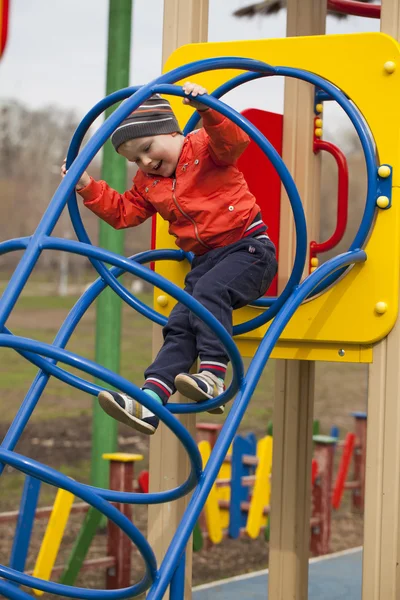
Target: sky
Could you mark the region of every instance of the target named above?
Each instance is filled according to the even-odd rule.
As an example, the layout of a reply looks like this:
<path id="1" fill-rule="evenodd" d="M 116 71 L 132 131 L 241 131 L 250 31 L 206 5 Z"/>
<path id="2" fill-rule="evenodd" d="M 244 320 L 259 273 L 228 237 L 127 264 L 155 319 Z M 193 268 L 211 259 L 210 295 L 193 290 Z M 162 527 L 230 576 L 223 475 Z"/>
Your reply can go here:
<path id="1" fill-rule="evenodd" d="M 30 107 L 37 108 L 52 105 L 74 111 L 80 118 L 105 95 L 108 6 L 108 0 L 11 0 L 9 34 L 6 50 L 0 60 L 0 103 L 14 98 Z M 146 83 L 161 73 L 161 50 L 163 15 L 163 0 L 134 0 L 132 20 L 131 67 L 131 85 Z M 209 41 L 222 41 L 285 37 L 286 12 L 282 11 L 276 16 L 237 19 L 231 15 L 235 9 L 249 4 L 254 0 L 209 0 Z M 252 106 L 281 112 L 283 101 L 283 83 L 275 78 L 253 83 L 233 92 L 226 98 L 233 107 L 239 110 Z M 339 21 L 329 16 L 327 22 L 327 33 L 346 33 L 379 30 L 379 21 L 354 17 Z M 325 123 L 329 128 L 329 109 L 325 113 Z"/>

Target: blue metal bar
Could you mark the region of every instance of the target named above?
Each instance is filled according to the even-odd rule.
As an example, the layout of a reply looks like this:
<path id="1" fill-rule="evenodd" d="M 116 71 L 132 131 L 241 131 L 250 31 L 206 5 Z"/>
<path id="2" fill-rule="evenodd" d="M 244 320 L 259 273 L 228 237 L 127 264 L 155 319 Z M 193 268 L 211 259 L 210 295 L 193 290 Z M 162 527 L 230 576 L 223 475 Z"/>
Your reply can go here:
<path id="1" fill-rule="evenodd" d="M 203 410 L 209 410 L 231 399 L 236 392 L 244 376 L 243 363 L 239 352 L 231 336 L 218 320 L 194 298 L 172 283 L 150 270 L 134 262 L 103 249 L 72 240 L 65 240 L 48 237 L 43 237 L 41 248 L 71 251 L 100 260 L 121 268 L 140 277 L 146 281 L 158 287 L 175 298 L 186 306 L 209 326 L 214 333 L 224 344 L 233 368 L 233 376 L 231 384 L 223 394 L 217 398 L 202 403 Z M 198 412 L 198 408 L 192 404 L 184 405 L 175 405 L 176 412 Z M 172 402 L 168 406 L 174 406 Z"/>
<path id="2" fill-rule="evenodd" d="M 0 253 L 22 248 L 26 250 L 3 295 L 0 307 L 0 332 L 42 251 L 48 247 L 87 255 L 106 283 L 133 304 L 138 301 L 117 281 L 113 269 L 109 271 L 103 263 L 115 265 L 119 269 L 136 274 L 175 297 L 206 322 L 226 346 L 233 365 L 234 373 L 232 384 L 221 397 L 202 404 L 201 409 L 207 410 L 227 401 L 240 386 L 240 390 L 225 423 L 212 455 L 202 475 L 201 459 L 193 439 L 167 409 L 157 403 L 135 385 L 99 366 L 62 348 L 2 333 L 0 337 L 0 346 L 11 347 L 28 354 L 40 354 L 34 360 L 43 362 L 43 369 L 33 386 L 33 396 L 37 402 L 41 387 L 46 385 L 51 368 L 55 375 L 65 372 L 53 363 L 61 361 L 94 375 L 127 393 L 160 417 L 182 441 L 191 461 L 191 472 L 186 482 L 177 488 L 157 494 L 124 494 L 77 484 L 48 468 L 10 452 L 3 447 L 0 451 L 1 462 L 12 464 L 23 471 L 57 486 L 61 481 L 65 490 L 74 484 L 79 492 L 73 492 L 97 508 L 99 503 L 108 500 L 123 502 L 157 503 L 174 499 L 193 489 L 199 478 L 199 484 L 172 542 L 148 599 L 161 598 L 176 569 L 194 525 L 274 345 L 285 326 L 301 302 L 312 293 L 318 293 L 334 282 L 349 264 L 365 260 L 365 253 L 359 249 L 365 241 L 374 217 L 377 182 L 375 152 L 370 133 L 362 117 L 338 88 L 311 73 L 286 67 L 274 67 L 249 59 L 228 57 L 199 61 L 171 71 L 139 89 L 134 88 L 119 92 L 118 99 L 128 98 L 107 120 L 86 145 L 77 159 L 73 161 L 33 236 L 25 241 L 11 240 L 0 245 Z M 298 78 L 320 87 L 340 104 L 352 121 L 360 138 L 365 155 L 368 177 L 367 201 L 362 221 L 349 253 L 335 258 L 320 267 L 298 286 L 304 265 L 306 234 L 304 214 L 295 184 L 282 160 L 266 139 L 243 117 L 208 94 L 201 98 L 204 103 L 232 120 L 255 140 L 273 163 L 282 180 L 292 204 L 297 229 L 297 248 L 294 268 L 285 290 L 262 315 L 235 328 L 234 334 L 246 332 L 265 323 L 272 317 L 276 317 L 259 347 L 244 380 L 241 358 L 233 341 L 219 322 L 182 290 L 138 264 L 91 246 L 89 238 L 83 243 L 49 238 L 68 198 L 73 206 L 72 194 L 80 175 L 118 124 L 154 92 L 183 96 L 183 91 L 170 84 L 199 72 L 221 68 L 246 69 L 261 75 L 279 75 Z M 59 594 L 62 587 L 67 588 L 66 596 L 85 598 L 121 598 L 145 590 L 143 581 L 132 588 L 114 591 L 110 594 L 105 591 L 73 589 L 48 582 L 34 582 L 33 587 Z M 58 341 L 69 336 L 79 320 L 75 320 L 85 303 L 94 299 L 93 288 L 59 333 Z M 8 567 L 0 567 L 0 574 L 23 585 L 32 585 L 32 579 Z M 16 439 L 21 418 L 17 418 L 11 426 L 7 443 Z M 79 210 L 70 216 L 81 237 L 87 233 L 83 228 L 79 229 Z M 154 559 L 147 545 L 140 541 L 146 564 Z M 176 405 L 174 412 L 197 412 L 192 405 Z M 101 510 L 105 514 L 113 508 L 106 503 Z M 75 158 L 70 147 L 68 161 Z M 247 74 L 241 81 L 255 78 Z M 124 530 L 127 525 L 114 520 Z M 156 576 L 154 565 L 152 580 Z M 103 103 L 110 102 L 111 95 Z M 91 117 L 98 108 L 94 107 Z"/>
<path id="3" fill-rule="evenodd" d="M 141 532 L 133 525 L 129 519 L 115 507 L 86 486 L 79 483 L 47 466 L 13 452 L 0 449 L 0 461 L 10 465 L 22 472 L 59 488 L 65 489 L 89 504 L 101 512 L 118 526 L 130 539 L 137 547 L 145 562 L 145 573 L 141 581 L 129 587 L 117 590 L 95 590 L 69 586 L 40 579 L 22 573 L 0 564 L 0 576 L 20 584 L 50 593 L 63 595 L 67 597 L 83 599 L 116 599 L 129 598 L 145 591 L 154 579 L 157 573 L 157 566 L 154 554 L 149 544 Z"/>
<path id="4" fill-rule="evenodd" d="M 304 268 L 307 246 L 305 217 L 297 189 L 289 172 L 276 150 L 264 136 L 244 117 L 228 106 L 216 101 L 209 96 L 202 96 L 202 100 L 210 99 L 215 103 L 210 106 L 234 121 L 248 133 L 261 147 L 273 163 L 281 177 L 292 205 L 298 231 L 297 240 L 297 251 L 293 270 L 285 289 L 275 304 L 268 313 L 263 315 L 266 322 L 272 318 L 284 303 L 292 288 L 300 281 Z M 79 215 L 75 198 L 69 197 L 70 212 L 74 212 L 70 217 L 80 221 L 75 227 L 78 237 L 81 241 L 89 239 L 83 230 L 83 225 Z M 147 97 L 155 92 L 167 93 L 184 97 L 183 89 L 170 85 L 156 85 L 148 91 Z M 144 92 L 151 85 L 149 84 L 135 92 L 133 96 L 124 102 L 124 106 L 129 104 L 130 108 L 127 114 L 134 109 L 141 103 Z M 261 68 L 271 74 L 270 68 L 262 63 L 258 63 Z M 78 137 L 74 142 L 74 153 L 77 152 Z M 106 281 L 110 282 L 110 276 L 105 274 Z M 252 330 L 252 320 L 247 327 Z M 131 106 L 134 99 L 139 96 L 138 100 Z M 109 101 L 113 100 L 112 95 L 108 97 Z M 103 271 L 99 271 L 100 275 L 104 276 Z M 101 104 L 103 108 L 106 97 Z M 84 133 L 82 129 L 80 139 Z M 117 114 L 119 109 L 112 114 Z M 94 265 L 97 270 L 99 265 Z M 98 109 L 94 110 L 97 115 Z M 235 330 L 235 334 L 240 332 Z"/>
<path id="5" fill-rule="evenodd" d="M 375 206 L 376 186 L 375 176 L 376 168 L 373 145 L 368 128 L 356 109 L 351 104 L 346 96 L 335 86 L 313 74 L 302 70 L 282 67 L 272 67 L 261 62 L 248 59 L 226 57 L 217 59 L 207 59 L 203 61 L 198 61 L 174 70 L 141 88 L 129 88 L 118 92 L 118 101 L 126 93 L 127 100 L 111 115 L 115 117 L 123 106 L 125 110 L 115 126 L 148 97 L 156 91 L 178 95 L 183 95 L 182 90 L 161 84 L 179 80 L 201 71 L 223 68 L 237 68 L 249 69 L 260 75 L 280 75 L 298 78 L 318 86 L 337 101 L 341 105 L 352 121 L 358 133 L 365 153 L 369 178 L 369 184 L 366 207 L 363 220 L 360 226 L 359 234 L 355 239 L 350 249 L 354 249 L 362 246 L 372 223 Z M 297 238 L 298 247 L 296 254 L 295 265 L 288 283 L 280 298 L 271 302 L 263 299 L 256 302 L 258 306 L 271 306 L 268 310 L 251 321 L 235 326 L 234 335 L 239 335 L 264 324 L 276 314 L 290 293 L 299 278 L 299 274 L 302 258 L 299 254 L 299 250 L 305 240 Z M 204 95 L 202 101 L 235 121 L 239 126 L 243 125 L 231 117 L 237 113 L 222 103 L 213 104 L 206 101 L 212 97 Z M 331 279 L 324 283 L 323 288 L 317 289 L 315 293 L 319 293 L 334 281 L 340 275 L 333 275 Z M 102 101 L 102 109 L 115 101 L 112 94 Z M 251 130 L 243 127 L 254 141 L 260 142 L 252 134 L 252 125 L 242 118 L 247 123 Z M 75 203 L 75 219 L 77 216 L 76 199 L 70 198 L 70 204 Z M 265 137 L 255 130 L 265 143 L 269 144 Z M 96 115 L 100 110 L 99 105 L 92 109 Z M 263 145 L 259 144 L 270 159 L 269 153 Z M 245 79 L 245 73 L 241 81 L 251 80 L 251 76 Z M 234 79 L 229 85 L 232 90 L 234 86 Z M 274 160 L 281 160 L 278 154 Z M 371 165 L 374 176 L 371 176 Z M 77 151 L 76 144 L 73 152 Z M 279 172 L 276 164 L 273 160 L 275 166 Z M 221 108 L 225 107 L 226 112 Z"/>
<path id="6" fill-rule="evenodd" d="M 91 382 L 86 381 L 54 365 L 54 361 L 49 361 L 33 354 L 21 352 L 24 357 L 40 368 L 43 372 L 38 373 L 30 388 L 24 401 L 21 405 L 14 420 L 3 441 L 1 446 L 12 450 L 15 446 L 27 423 L 41 395 L 47 384 L 50 373 L 62 381 L 79 389 L 89 394 L 97 396 L 102 388 Z M 82 296 L 71 310 L 63 324 L 53 343 L 57 347 L 65 347 L 77 325 L 89 307 L 106 286 L 104 281 L 99 277 Z M 137 254 L 129 259 L 142 263 L 154 260 L 160 260 L 177 258 L 179 260 L 183 251 L 167 250 L 149 251 Z M 137 310 L 152 319 L 152 310 L 135 298 Z M 110 271 L 117 277 L 124 273 L 124 270 L 113 267 Z M 4 326 L 4 332 L 11 334 L 11 332 Z M 0 475 L 4 467 L 0 463 Z M 150 312 L 146 312 L 145 308 L 148 308 Z"/>
<path id="7" fill-rule="evenodd" d="M 24 571 L 29 548 L 31 535 L 40 491 L 41 481 L 28 475 L 25 479 L 21 500 L 18 518 L 15 530 L 14 538 L 10 558 L 10 567 L 18 571 Z"/>
<path id="8" fill-rule="evenodd" d="M 157 579 L 148 594 L 147 600 L 161 600 L 167 588 L 180 556 L 188 541 L 200 513 L 202 509 L 243 416 L 272 350 L 283 330 L 298 307 L 317 285 L 332 272 L 345 266 L 367 260 L 364 250 L 356 250 L 338 256 L 326 262 L 302 282 L 296 289 L 272 323 L 260 344 L 247 372 L 246 378 L 235 400 L 218 437 L 212 453 L 195 490 L 168 549 L 159 570 Z"/>
<path id="9" fill-rule="evenodd" d="M 184 594 L 185 592 L 185 573 L 186 555 L 184 552 L 179 561 L 175 571 L 172 577 L 170 587 L 170 600 L 185 600 Z"/>
<path id="10" fill-rule="evenodd" d="M 119 375 L 83 357 L 52 345 L 21 337 L 4 334 L 0 334 L 0 347 L 9 347 L 37 353 L 65 363 L 92 375 L 119 389 L 138 400 L 138 402 L 156 414 L 177 436 L 188 453 L 191 466 L 191 472 L 186 482 L 175 489 L 160 493 L 152 494 L 130 493 L 115 492 L 110 490 L 90 487 L 91 490 L 95 491 L 105 499 L 117 502 L 129 502 L 141 504 L 154 503 L 159 503 L 175 499 L 189 492 L 194 487 L 202 472 L 202 460 L 195 441 L 183 425 L 172 415 L 170 411 L 139 388 Z M 1 451 L 5 451 L 4 445 Z M 14 426 L 13 422 L 10 429 Z"/>
<path id="11" fill-rule="evenodd" d="M 261 73 L 247 72 L 239 75 L 225 82 L 220 86 L 213 91 L 210 95 L 215 98 L 219 99 L 227 93 L 238 87 L 243 84 L 253 80 L 266 77 L 273 76 L 273 73 Z M 197 124 L 199 120 L 199 116 L 197 112 L 195 112 L 190 118 L 185 127 L 182 134 L 186 135 L 192 131 Z"/>
<path id="12" fill-rule="evenodd" d="M 257 128 L 244 117 L 228 106 L 217 101 L 206 94 L 203 98 L 206 104 L 211 101 L 210 106 L 225 115 L 245 130 L 252 139 L 256 141 L 274 165 L 282 180 L 292 206 L 297 232 L 296 255 L 292 272 L 286 286 L 281 295 L 269 312 L 262 315 L 265 322 L 273 318 L 283 304 L 293 288 L 300 280 L 304 269 L 307 247 L 307 234 L 305 218 L 300 198 L 293 180 L 286 166 L 275 149 L 265 136 L 259 132 Z M 86 233 L 78 210 L 75 196 L 71 196 L 68 201 L 72 221 L 79 240 L 91 243 Z M 149 89 L 148 96 L 155 92 L 181 96 L 185 95 L 182 89 L 171 85 L 156 85 Z M 71 144 L 67 158 L 72 161 L 77 152 L 86 129 L 79 127 L 79 133 Z M 111 286 L 112 277 L 99 264 L 91 261 L 94 266 Z M 112 94 L 93 109 L 93 114 L 97 115 L 100 109 L 106 105 L 106 100 L 115 102 Z M 148 85 L 134 93 L 123 105 L 130 105 L 137 96 L 143 95 L 143 90 L 149 87 Z M 234 328 L 234 335 L 246 332 L 240 330 L 244 324 Z M 253 328 L 253 321 L 249 321 L 245 326 L 247 332 Z M 143 101 L 139 99 L 133 106 L 132 111 Z M 85 124 L 90 120 L 86 117 Z"/>
<path id="13" fill-rule="evenodd" d="M 0 579 L 0 594 L 4 595 L 4 597 L 13 600 L 32 600 L 32 596 L 29 594 L 17 588 L 14 583 L 10 583 Z"/>
<path id="14" fill-rule="evenodd" d="M 22 237 L 8 240 L 0 243 L 0 255 L 1 255 L 17 250 L 27 249 L 26 248 L 31 238 L 29 237 Z"/>

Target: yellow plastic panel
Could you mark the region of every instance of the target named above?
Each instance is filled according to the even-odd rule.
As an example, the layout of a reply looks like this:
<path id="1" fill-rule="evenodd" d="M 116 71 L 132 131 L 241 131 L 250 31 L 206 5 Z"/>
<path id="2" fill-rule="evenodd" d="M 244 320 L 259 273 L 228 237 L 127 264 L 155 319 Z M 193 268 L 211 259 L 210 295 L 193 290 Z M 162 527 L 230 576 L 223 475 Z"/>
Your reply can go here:
<path id="1" fill-rule="evenodd" d="M 400 94 L 400 45 L 388 36 L 379 33 L 302 37 L 279 39 L 198 44 L 185 46 L 175 51 L 166 63 L 166 70 L 197 60 L 219 56 L 242 56 L 264 61 L 272 65 L 296 67 L 310 71 L 327 79 L 342 89 L 359 108 L 371 128 L 377 146 L 380 162 L 393 166 L 393 186 L 392 207 L 387 210 L 378 210 L 376 220 L 366 248 L 368 259 L 365 264 L 356 266 L 331 289 L 315 299 L 302 305 L 287 326 L 280 339 L 279 346 L 274 353 L 276 357 L 367 362 L 371 360 L 370 346 L 386 336 L 396 322 L 398 307 L 400 236 L 399 210 L 400 112 L 397 107 Z M 196 75 L 192 79 L 212 90 L 240 72 L 233 70 L 222 70 Z M 179 264 L 159 262 L 156 271 L 181 286 L 188 266 L 184 263 Z M 245 336 L 240 336 L 240 347 L 246 347 L 246 355 L 253 354 L 268 327 L 263 327 Z M 174 241 L 168 234 L 167 224 L 157 218 L 157 248 L 175 248 Z M 186 123 L 192 111 L 182 105 L 181 98 L 170 99 L 182 127 Z M 234 312 L 235 323 L 252 318 L 261 312 L 253 307 Z M 167 316 L 175 303 L 172 298 L 163 306 L 155 306 Z M 383 67 L 388 60 L 399 65 L 393 74 L 388 74 Z M 387 311 L 382 314 L 376 311 L 377 303 L 384 303 Z M 337 351 L 346 348 L 345 356 L 340 357 Z M 155 289 L 155 298 L 164 293 Z"/>
<path id="2" fill-rule="evenodd" d="M 214 544 L 218 544 L 223 540 L 223 535 L 221 519 L 221 515 L 219 507 L 217 488 L 215 482 L 211 489 L 204 508 L 206 522 L 209 538 Z M 204 440 L 198 443 L 198 448 L 202 458 L 203 468 L 205 467 L 210 457 L 211 451 L 211 444 L 207 441 Z"/>
<path id="3" fill-rule="evenodd" d="M 230 502 L 231 491 L 230 482 L 228 485 L 220 486 L 216 488 L 217 496 L 219 501 L 221 500 L 226 502 Z M 231 462 L 224 462 L 221 467 L 218 475 L 217 480 L 230 480 L 232 468 L 231 467 Z M 229 508 L 225 508 L 219 507 L 220 515 L 220 520 L 221 526 L 223 530 L 229 528 Z M 232 454 L 232 444 L 226 454 L 230 457 Z"/>
<path id="4" fill-rule="evenodd" d="M 250 505 L 246 527 L 246 531 L 250 538 L 256 539 L 260 532 L 261 527 L 267 525 L 267 519 L 264 515 L 264 509 L 270 505 L 271 484 L 270 480 L 272 463 L 273 444 L 273 440 L 272 436 L 267 436 L 258 442 L 257 447 L 257 454 L 259 461 L 256 471 L 256 480 Z"/>

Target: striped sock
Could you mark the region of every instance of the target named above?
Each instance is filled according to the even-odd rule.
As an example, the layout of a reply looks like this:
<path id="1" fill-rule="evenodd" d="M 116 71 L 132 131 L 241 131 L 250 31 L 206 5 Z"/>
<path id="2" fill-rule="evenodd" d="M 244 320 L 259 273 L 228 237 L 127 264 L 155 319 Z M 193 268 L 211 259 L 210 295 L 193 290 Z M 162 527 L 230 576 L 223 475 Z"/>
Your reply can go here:
<path id="1" fill-rule="evenodd" d="M 168 401 L 173 391 L 172 387 L 159 378 L 150 376 L 146 379 L 144 384 L 142 387 L 143 391 L 150 390 L 156 394 L 160 399 L 162 404 L 166 404 Z"/>
<path id="2" fill-rule="evenodd" d="M 217 377 L 224 381 L 226 374 L 227 366 L 226 362 L 211 360 L 201 360 L 200 365 L 199 372 L 206 371 L 213 373 Z"/>
<path id="3" fill-rule="evenodd" d="M 157 393 L 150 389 L 142 388 L 145 393 L 162 405 L 162 401 L 160 397 Z M 153 413 L 148 409 L 144 406 L 142 404 L 142 412 L 143 418 L 155 417 L 154 413 Z"/>

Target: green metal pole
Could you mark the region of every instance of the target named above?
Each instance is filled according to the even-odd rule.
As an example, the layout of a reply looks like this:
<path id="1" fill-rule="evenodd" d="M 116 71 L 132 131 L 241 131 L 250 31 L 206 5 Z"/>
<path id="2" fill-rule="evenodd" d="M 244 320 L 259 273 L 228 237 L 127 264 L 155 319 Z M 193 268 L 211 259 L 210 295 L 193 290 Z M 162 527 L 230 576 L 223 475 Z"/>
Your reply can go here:
<path id="1" fill-rule="evenodd" d="M 132 0 L 109 0 L 108 53 L 106 95 L 129 85 L 129 75 L 131 31 Z M 119 372 L 120 360 L 121 315 L 122 311 L 121 301 L 112 290 L 106 289 L 97 300 L 96 325 L 96 338 L 95 361 L 115 372 Z M 91 479 L 93 486 L 108 487 L 109 481 L 109 462 L 101 460 L 102 454 L 117 451 L 117 422 L 106 415 L 98 405 L 94 398 L 93 413 Z M 122 192 L 126 189 L 126 160 L 117 154 L 109 140 L 104 147 L 102 170 L 102 177 L 116 190 Z M 104 222 L 100 220 L 99 246 L 110 250 L 118 254 L 123 254 L 124 242 L 123 233 L 115 230 Z M 106 113 L 106 117 L 115 109 L 111 108 Z"/>

